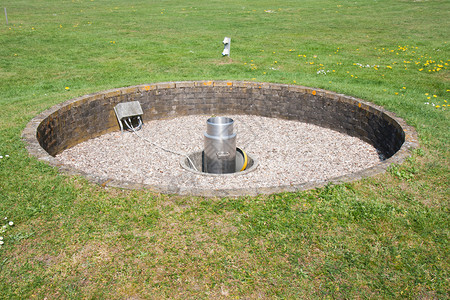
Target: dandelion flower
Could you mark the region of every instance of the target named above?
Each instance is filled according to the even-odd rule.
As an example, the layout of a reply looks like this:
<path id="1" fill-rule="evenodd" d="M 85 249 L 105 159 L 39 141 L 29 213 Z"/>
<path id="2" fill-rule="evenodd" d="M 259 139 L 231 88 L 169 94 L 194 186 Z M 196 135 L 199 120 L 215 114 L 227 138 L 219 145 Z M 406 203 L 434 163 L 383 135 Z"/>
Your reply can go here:
<path id="1" fill-rule="evenodd" d="M 70 90 L 70 87 L 66 86 L 65 89 L 65 90 L 69 91 L 67 90 Z"/>

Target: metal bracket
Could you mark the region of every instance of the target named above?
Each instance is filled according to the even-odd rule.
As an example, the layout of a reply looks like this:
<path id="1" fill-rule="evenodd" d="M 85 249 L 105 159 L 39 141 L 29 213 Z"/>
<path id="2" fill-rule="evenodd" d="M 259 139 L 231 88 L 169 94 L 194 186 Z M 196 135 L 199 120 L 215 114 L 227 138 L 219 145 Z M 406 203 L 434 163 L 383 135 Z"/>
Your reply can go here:
<path id="1" fill-rule="evenodd" d="M 135 118 L 142 120 L 142 118 L 143 112 L 139 102 L 137 101 L 131 101 L 133 102 L 120 103 L 115 106 L 114 110 L 122 133 L 123 131 L 123 121 L 129 118 L 132 119 L 137 119 Z"/>
<path id="2" fill-rule="evenodd" d="M 218 159 L 227 159 L 230 155 L 230 153 L 228 152 L 217 152 L 216 154 Z"/>

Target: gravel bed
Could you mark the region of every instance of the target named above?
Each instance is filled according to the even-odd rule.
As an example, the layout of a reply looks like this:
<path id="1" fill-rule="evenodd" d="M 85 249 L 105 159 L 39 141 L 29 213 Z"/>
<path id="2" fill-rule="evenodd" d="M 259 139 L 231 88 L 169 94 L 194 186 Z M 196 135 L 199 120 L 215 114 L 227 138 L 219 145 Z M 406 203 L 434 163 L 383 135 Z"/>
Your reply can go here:
<path id="1" fill-rule="evenodd" d="M 91 174 L 105 176 L 109 178 L 164 187 L 178 187 L 181 191 L 194 188 L 207 189 L 229 189 L 283 186 L 308 182 L 320 182 L 368 168 L 380 162 L 379 154 L 373 146 L 356 138 L 332 130 L 301 122 L 254 116 L 239 115 L 227 116 L 233 118 L 237 139 L 237 145 L 259 161 L 259 165 L 255 171 L 245 174 L 233 176 L 205 176 L 192 173 L 182 168 L 179 161 L 184 157 L 160 149 L 143 140 L 139 136 L 143 137 L 171 151 L 187 154 L 203 150 L 203 135 L 208 117 L 203 115 L 194 115 L 167 120 L 147 121 L 137 135 L 132 132 L 115 132 L 78 144 L 56 156 L 60 162 Z"/>

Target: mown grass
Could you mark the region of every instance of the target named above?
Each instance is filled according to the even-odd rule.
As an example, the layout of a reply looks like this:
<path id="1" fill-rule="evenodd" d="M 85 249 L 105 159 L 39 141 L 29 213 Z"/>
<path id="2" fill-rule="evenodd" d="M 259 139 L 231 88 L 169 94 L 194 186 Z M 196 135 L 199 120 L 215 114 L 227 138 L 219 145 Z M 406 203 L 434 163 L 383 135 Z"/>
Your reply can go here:
<path id="1" fill-rule="evenodd" d="M 0 251 L 0 298 L 309 298 L 448 298 L 449 288 L 449 188 L 448 100 L 449 88 L 448 1 L 310 1 L 198 1 L 191 3 L 180 1 L 26 1 L 6 2 L 9 24 L 0 24 L 0 160 L 0 226 L 13 220 L 14 226 L 6 226 Z M 418 130 L 421 146 L 405 164 L 392 166 L 386 174 L 350 184 L 329 186 L 312 191 L 233 199 L 208 199 L 155 194 L 150 191 L 126 191 L 96 186 L 81 178 L 61 175 L 54 169 L 28 156 L 20 136 L 27 122 L 44 109 L 73 97 L 111 88 L 153 82 L 197 79 L 221 79 L 278 82 L 319 87 L 363 98 L 394 111 Z M 232 37 L 231 57 L 220 58 L 224 36 Z"/>

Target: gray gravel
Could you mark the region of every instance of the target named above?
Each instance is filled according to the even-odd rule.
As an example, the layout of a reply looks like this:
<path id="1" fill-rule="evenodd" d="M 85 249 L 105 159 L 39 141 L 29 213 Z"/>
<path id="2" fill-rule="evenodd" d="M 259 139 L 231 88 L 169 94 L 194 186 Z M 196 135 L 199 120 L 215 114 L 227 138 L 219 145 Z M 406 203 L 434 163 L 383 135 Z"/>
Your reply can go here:
<path id="1" fill-rule="evenodd" d="M 85 142 L 68 149 L 56 157 L 60 162 L 92 174 L 117 179 L 164 187 L 178 187 L 181 191 L 193 188 L 212 189 L 227 189 L 280 186 L 310 182 L 319 182 L 374 166 L 380 162 L 379 155 L 373 146 L 356 138 L 332 130 L 301 122 L 254 116 L 237 115 L 231 116 L 227 115 L 235 120 L 235 128 L 237 132 L 237 145 L 259 161 L 259 165 L 255 171 L 243 175 L 231 176 L 206 176 L 198 175 L 183 169 L 180 165 L 181 156 L 166 152 L 146 142 L 131 132 L 114 132 Z M 173 151 L 186 154 L 203 150 L 203 133 L 206 129 L 207 116 L 195 115 L 166 120 L 150 121 L 145 123 L 142 130 L 138 131 L 139 135 Z"/>

